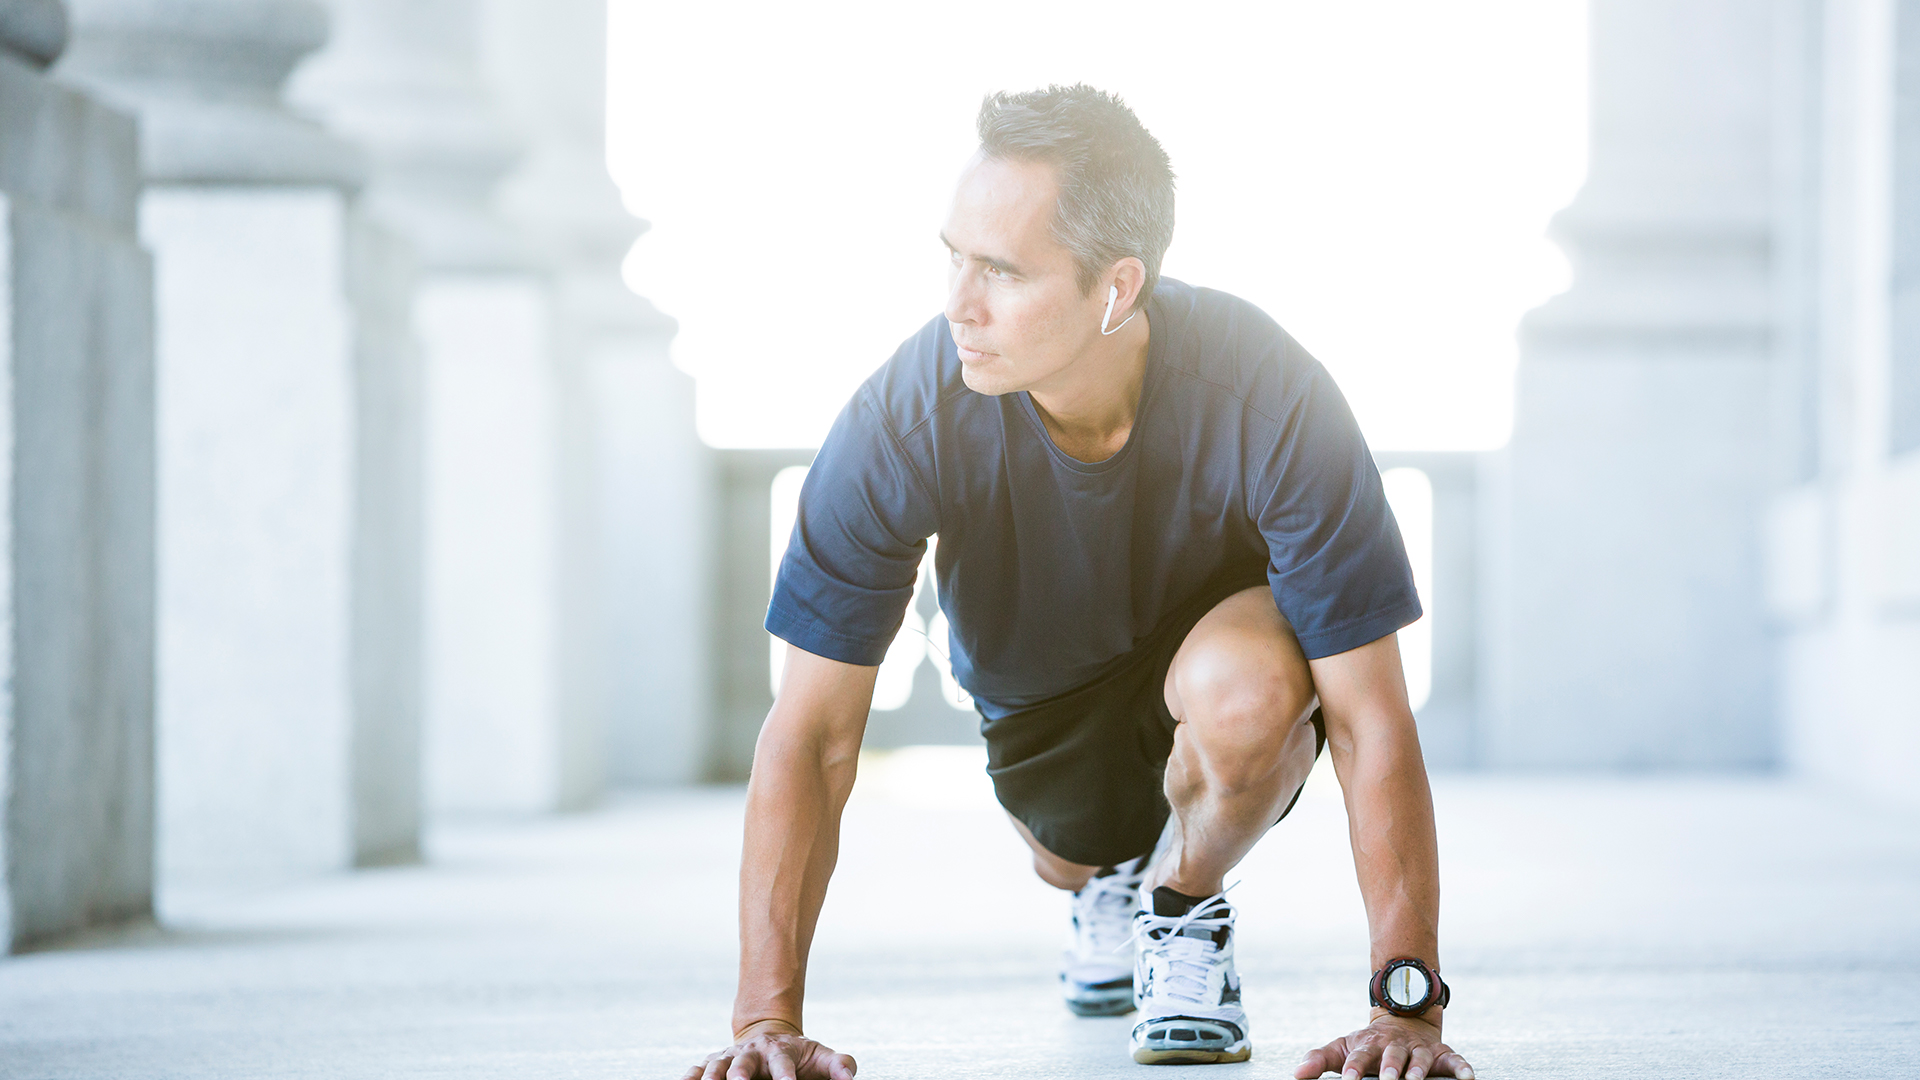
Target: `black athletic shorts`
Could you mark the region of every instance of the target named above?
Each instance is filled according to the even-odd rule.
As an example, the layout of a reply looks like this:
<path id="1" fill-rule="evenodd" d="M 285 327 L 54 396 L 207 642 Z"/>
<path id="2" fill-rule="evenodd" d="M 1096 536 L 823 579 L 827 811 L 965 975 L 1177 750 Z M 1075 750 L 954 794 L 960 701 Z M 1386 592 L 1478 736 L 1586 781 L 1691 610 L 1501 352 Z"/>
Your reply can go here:
<path id="1" fill-rule="evenodd" d="M 1169 616 L 1132 650 L 1091 683 L 996 720 L 983 718 L 982 729 L 989 752 L 988 770 L 1000 803 L 1025 825 L 1045 849 L 1070 862 L 1095 866 L 1114 865 L 1152 851 L 1171 812 L 1162 787 L 1177 723 L 1165 704 L 1164 685 L 1172 659 L 1195 624 L 1225 598 L 1265 580 L 1233 582 L 1206 590 Z M 1315 760 L 1326 743 L 1323 715 L 1317 708 L 1311 718 L 1316 735 Z M 1297 790 L 1280 817 L 1284 818 L 1300 796 Z"/>

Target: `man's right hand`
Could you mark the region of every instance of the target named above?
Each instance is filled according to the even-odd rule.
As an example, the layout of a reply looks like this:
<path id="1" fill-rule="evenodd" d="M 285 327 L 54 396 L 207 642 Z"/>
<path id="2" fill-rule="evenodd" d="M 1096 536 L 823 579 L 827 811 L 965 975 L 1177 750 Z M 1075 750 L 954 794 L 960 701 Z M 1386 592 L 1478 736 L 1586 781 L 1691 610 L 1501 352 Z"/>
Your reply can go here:
<path id="1" fill-rule="evenodd" d="M 681 1080 L 852 1080 L 858 1067 L 850 1055 L 835 1052 L 824 1045 L 803 1036 L 797 1028 L 781 1020 L 762 1020 L 743 1029 L 732 1046 L 708 1056 L 705 1062 L 689 1068 Z"/>

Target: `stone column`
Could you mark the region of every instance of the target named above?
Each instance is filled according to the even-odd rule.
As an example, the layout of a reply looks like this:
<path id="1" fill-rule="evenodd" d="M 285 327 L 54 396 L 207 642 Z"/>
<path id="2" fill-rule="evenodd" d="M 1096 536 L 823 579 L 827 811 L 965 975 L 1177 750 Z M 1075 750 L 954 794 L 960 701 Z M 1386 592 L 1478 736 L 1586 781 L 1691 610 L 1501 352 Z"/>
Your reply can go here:
<path id="1" fill-rule="evenodd" d="M 563 715 L 561 564 L 562 392 L 556 369 L 553 283 L 518 230 L 495 211 L 495 188 L 524 152 L 502 117 L 478 67 L 482 11 L 477 0 L 332 0 L 335 43 L 300 74 L 294 94 L 369 149 L 373 174 L 365 196 L 370 213 L 405 237 L 419 255 L 421 279 L 412 317 L 425 355 L 427 398 L 427 582 L 426 777 L 428 805 L 445 809 L 550 810 L 570 802 L 565 763 L 571 742 Z"/>
<path id="2" fill-rule="evenodd" d="M 1589 180 L 1554 228 L 1576 268 L 1572 289 L 1530 314 L 1523 325 L 1514 435 L 1493 495 L 1485 715 L 1479 728 L 1481 758 L 1490 764 L 1635 767 L 1767 765 L 1776 759 L 1757 526 L 1768 483 L 1772 243 L 1772 11 L 1749 0 L 1592 0 L 1592 142 Z"/>
<path id="3" fill-rule="evenodd" d="M 714 469 L 710 454 L 693 431 L 693 380 L 672 366 L 666 349 L 676 325 L 623 285 L 619 265 L 644 225 L 626 212 L 606 168 L 606 0 L 488 0 L 483 52 L 490 80 L 529 151 L 501 189 L 501 209 L 520 225 L 555 284 L 555 325 L 563 414 L 563 677 L 563 791 L 569 805 L 590 800 L 607 779 L 620 783 L 687 782 L 701 778 L 710 728 L 711 568 Z"/>
<path id="4" fill-rule="evenodd" d="M 138 916 L 151 911 L 153 850 L 153 370 L 150 260 L 135 238 L 140 173 L 133 118 L 48 78 L 43 72 L 67 44 L 65 10 L 55 0 L 17 0 L 0 5 L 0 507 L 0 787 L 0 953 L 87 925 Z"/>
<path id="5" fill-rule="evenodd" d="M 404 442 L 405 375 L 382 371 L 365 345 L 381 333 L 377 309 L 359 305 L 377 274 L 384 242 L 357 217 L 353 197 L 364 171 L 358 150 L 281 105 L 280 87 L 295 64 L 327 38 L 326 12 L 309 0 L 83 0 L 73 5 L 76 38 L 62 72 L 139 113 L 146 184 L 140 207 L 142 230 L 156 257 L 159 582 L 159 862 L 164 881 L 207 875 L 304 873 L 410 856 L 418 821 L 409 794 L 411 724 L 402 677 L 397 697 L 363 714 L 366 653 L 354 633 L 367 627 L 375 588 L 405 594 L 406 529 L 361 500 L 360 478 L 378 470 L 382 450 Z"/>
<path id="6" fill-rule="evenodd" d="M 1801 421 L 1783 431 L 1808 467 L 1772 501 L 1767 520 L 1769 601 L 1781 631 L 1779 681 L 1786 760 L 1795 770 L 1847 789 L 1896 803 L 1920 806 L 1920 396 L 1911 389 L 1920 383 L 1920 4 L 1910 0 L 1781 0 L 1796 36 L 1778 88 L 1786 110 L 1808 119 L 1792 160 L 1802 198 L 1781 204 L 1781 230 L 1806 239 L 1804 268 L 1783 282 L 1782 308 L 1807 313 L 1796 382 L 1802 406 L 1786 415 Z"/>

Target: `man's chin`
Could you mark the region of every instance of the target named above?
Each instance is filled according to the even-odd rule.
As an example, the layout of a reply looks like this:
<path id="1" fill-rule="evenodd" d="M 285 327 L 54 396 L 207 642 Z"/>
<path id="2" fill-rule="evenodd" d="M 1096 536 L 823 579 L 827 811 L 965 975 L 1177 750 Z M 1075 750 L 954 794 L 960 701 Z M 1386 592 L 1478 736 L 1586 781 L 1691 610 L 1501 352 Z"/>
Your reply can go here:
<path id="1" fill-rule="evenodd" d="M 961 371 L 964 384 L 972 391 L 987 396 L 999 396 L 1019 388 L 1012 381 L 989 369 L 987 365 L 971 365 L 963 364 Z"/>

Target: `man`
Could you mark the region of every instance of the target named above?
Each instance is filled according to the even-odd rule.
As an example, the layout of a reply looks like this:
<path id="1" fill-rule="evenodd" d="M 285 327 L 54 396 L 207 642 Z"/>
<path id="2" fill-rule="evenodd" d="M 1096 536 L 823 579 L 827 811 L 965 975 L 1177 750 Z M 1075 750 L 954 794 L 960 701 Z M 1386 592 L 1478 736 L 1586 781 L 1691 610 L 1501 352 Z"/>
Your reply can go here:
<path id="1" fill-rule="evenodd" d="M 741 966 L 732 1045 L 686 1073 L 690 1078 L 851 1078 L 854 1061 L 801 1034 L 807 952 L 831 871 L 878 666 L 901 622 L 929 536 L 938 535 L 936 570 L 954 674 L 980 708 L 994 787 L 1046 882 L 1073 892 L 1075 947 L 1061 976 L 1068 1007 L 1087 1015 L 1138 1010 L 1129 1049 L 1138 1063 L 1245 1061 L 1252 1045 L 1233 961 L 1235 910 L 1223 895 L 1224 876 L 1291 807 L 1323 745 L 1328 746 L 1346 798 L 1358 876 L 1372 930 L 1373 1013 L 1368 1025 L 1309 1054 L 1295 1075 L 1473 1076 L 1469 1065 L 1441 1042 L 1437 859 L 1430 796 L 1393 633 L 1421 614 L 1407 561 L 1369 452 L 1329 375 L 1260 310 L 1230 296 L 1158 278 L 1173 226 L 1173 177 L 1166 154 L 1119 99 L 1084 86 L 988 97 L 977 121 L 982 144 L 963 172 L 942 237 L 952 256 L 948 305 L 861 388 L 838 419 L 809 474 L 766 624 L 789 644 L 785 672 L 757 746 L 748 797 L 741 886 Z M 1109 959 L 1131 936 L 1133 964 Z"/>

